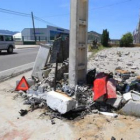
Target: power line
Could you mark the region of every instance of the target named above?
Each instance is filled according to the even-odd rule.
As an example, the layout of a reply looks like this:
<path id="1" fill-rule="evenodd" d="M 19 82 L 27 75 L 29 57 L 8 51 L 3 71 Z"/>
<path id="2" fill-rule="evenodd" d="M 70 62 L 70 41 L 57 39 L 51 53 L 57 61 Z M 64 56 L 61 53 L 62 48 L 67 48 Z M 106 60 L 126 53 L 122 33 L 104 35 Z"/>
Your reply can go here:
<path id="1" fill-rule="evenodd" d="M 48 23 L 48 24 L 56 26 L 56 25 L 47 21 L 36 16 L 34 16 L 35 19 L 41 22 Z"/>
<path id="2" fill-rule="evenodd" d="M 71 13 L 67 13 L 65 14 L 56 15 L 48 16 L 44 16 L 41 18 L 45 18 L 58 17 L 68 15 Z"/>
<path id="3" fill-rule="evenodd" d="M 96 7 L 89 10 L 89 11 L 94 10 L 102 9 L 105 8 L 110 7 L 124 3 L 132 1 L 133 0 L 128 0 L 120 2 L 119 2 L 107 5 L 99 7 Z M 65 14 L 56 15 L 48 16 L 44 16 L 43 18 L 57 17 L 58 17 L 66 15 L 70 15 L 70 13 Z"/>
<path id="4" fill-rule="evenodd" d="M 120 4 L 132 1 L 133 0 L 127 0 L 125 1 L 119 2 L 112 4 L 107 5 L 99 7 L 95 8 L 97 7 L 90 9 L 90 12 L 92 10 L 96 10 L 105 8 L 114 6 Z"/>
<path id="5" fill-rule="evenodd" d="M 31 14 L 23 13 L 15 11 L 5 9 L 1 8 L 0 7 L 0 12 L 9 14 L 13 14 L 14 15 L 27 17 L 31 18 Z M 54 25 L 54 24 L 40 18 L 36 16 L 34 16 L 36 20 L 37 20 L 41 22 L 48 23 L 46 24 Z M 55 26 L 56 26 L 56 25 L 55 24 Z"/>
<path id="6" fill-rule="evenodd" d="M 27 17 L 31 17 L 31 15 L 26 13 L 23 13 L 15 11 L 5 9 L 1 8 L 0 7 L 0 12 L 1 12 L 5 13 L 10 14 L 21 16 Z M 124 1 L 116 3 L 103 6 L 91 9 L 88 11 L 101 9 L 114 6 L 120 4 L 132 1 L 133 0 L 127 0 L 125 1 Z M 36 16 L 34 16 L 36 20 L 37 20 L 41 22 L 47 23 L 48 24 L 53 25 L 57 26 L 56 25 L 47 21 Z M 52 17 L 58 17 L 66 15 L 69 15 L 70 13 L 66 14 L 62 14 L 58 15 L 47 16 L 47 18 Z"/>
<path id="7" fill-rule="evenodd" d="M 2 11 L 0 10 L 1 13 L 5 13 L 14 15 L 26 17 L 30 17 L 29 16 L 20 14 L 15 13 L 11 13 L 7 11 Z"/>
<path id="8" fill-rule="evenodd" d="M 16 15 L 23 16 L 32 16 L 30 14 L 24 13 L 19 12 L 5 9 L 1 8 L 0 7 L 0 12 L 2 12 Z"/>

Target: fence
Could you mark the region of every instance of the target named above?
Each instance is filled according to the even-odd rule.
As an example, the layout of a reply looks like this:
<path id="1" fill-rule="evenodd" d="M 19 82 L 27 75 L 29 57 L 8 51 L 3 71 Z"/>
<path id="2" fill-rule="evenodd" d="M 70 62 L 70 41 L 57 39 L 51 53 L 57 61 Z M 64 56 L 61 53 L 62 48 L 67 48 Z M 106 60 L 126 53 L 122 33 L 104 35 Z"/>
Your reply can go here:
<path id="1" fill-rule="evenodd" d="M 14 37 L 14 40 L 16 45 L 33 45 L 37 44 L 37 45 L 41 43 L 46 44 L 47 42 L 47 37 L 37 36 L 36 37 L 36 41 L 34 36 L 21 36 L 23 37 L 19 36 L 20 37 L 16 36 L 18 37 Z"/>
<path id="2" fill-rule="evenodd" d="M 13 40 L 18 41 L 24 41 L 22 42 L 27 41 L 35 41 L 35 37 L 33 36 L 24 36 L 20 37 L 22 36 L 18 36 L 13 38 L 15 39 Z M 47 37 L 41 36 L 36 36 L 36 41 L 40 41 L 38 42 L 43 41 L 47 41 Z"/>

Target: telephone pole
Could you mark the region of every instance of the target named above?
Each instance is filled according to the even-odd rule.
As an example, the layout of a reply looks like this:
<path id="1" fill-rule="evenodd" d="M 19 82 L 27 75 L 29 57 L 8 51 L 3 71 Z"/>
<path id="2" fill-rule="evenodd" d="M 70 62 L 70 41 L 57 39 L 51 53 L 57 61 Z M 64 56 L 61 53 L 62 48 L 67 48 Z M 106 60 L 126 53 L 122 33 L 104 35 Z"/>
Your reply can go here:
<path id="1" fill-rule="evenodd" d="M 75 87 L 77 84 L 77 83 L 81 81 L 84 82 L 86 81 L 87 65 L 87 38 L 88 20 L 88 1 L 90 0 L 71 0 L 71 18 L 70 35 L 70 41 L 69 66 L 69 83 L 71 87 Z"/>
<path id="2" fill-rule="evenodd" d="M 33 29 L 35 42 L 36 42 L 36 37 L 35 30 L 34 17 L 33 12 L 31 12 L 32 19 Z"/>

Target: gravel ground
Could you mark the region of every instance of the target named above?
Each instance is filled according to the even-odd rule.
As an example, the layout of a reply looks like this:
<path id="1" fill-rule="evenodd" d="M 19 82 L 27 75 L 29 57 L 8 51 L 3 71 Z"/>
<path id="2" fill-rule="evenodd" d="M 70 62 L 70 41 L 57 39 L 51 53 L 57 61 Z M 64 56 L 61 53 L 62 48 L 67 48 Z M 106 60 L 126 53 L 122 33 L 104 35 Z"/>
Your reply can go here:
<path id="1" fill-rule="evenodd" d="M 95 68 L 100 72 L 112 72 L 114 73 L 116 68 L 120 67 L 121 68 L 124 70 L 131 71 L 129 72 L 134 71 L 139 75 L 140 75 L 140 56 L 139 51 L 140 53 L 140 48 L 136 47 L 138 48 L 113 48 L 104 50 L 98 53 L 97 53 L 95 57 L 91 58 L 88 64 L 88 68 L 91 69 Z"/>

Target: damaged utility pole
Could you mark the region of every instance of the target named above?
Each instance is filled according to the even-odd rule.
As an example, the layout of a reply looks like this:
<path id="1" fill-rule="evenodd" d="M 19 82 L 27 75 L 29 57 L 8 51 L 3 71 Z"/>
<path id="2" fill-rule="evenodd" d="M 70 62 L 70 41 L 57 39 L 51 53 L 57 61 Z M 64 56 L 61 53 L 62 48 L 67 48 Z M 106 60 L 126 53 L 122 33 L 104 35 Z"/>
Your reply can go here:
<path id="1" fill-rule="evenodd" d="M 31 14 L 33 26 L 34 37 L 35 43 L 36 41 L 36 35 L 35 30 L 34 17 L 33 12 L 31 12 Z"/>
<path id="2" fill-rule="evenodd" d="M 76 86 L 76 84 L 80 81 L 85 82 L 86 78 L 87 68 L 87 38 L 88 20 L 88 0 L 71 0 L 71 19 L 70 36 L 70 43 L 69 60 L 69 83 L 71 87 Z"/>

